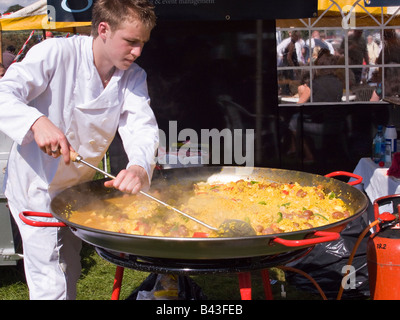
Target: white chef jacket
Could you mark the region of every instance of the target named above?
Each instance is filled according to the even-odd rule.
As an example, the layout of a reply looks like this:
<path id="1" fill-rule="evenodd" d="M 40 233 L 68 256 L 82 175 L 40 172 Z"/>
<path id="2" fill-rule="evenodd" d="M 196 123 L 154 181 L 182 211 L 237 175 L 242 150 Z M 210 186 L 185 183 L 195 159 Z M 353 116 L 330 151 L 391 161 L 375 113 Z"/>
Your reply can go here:
<path id="1" fill-rule="evenodd" d="M 75 36 L 70 38 L 49 39 L 32 47 L 22 62 L 13 64 L 0 82 L 0 129 L 15 141 L 10 153 L 4 186 L 5 195 L 11 201 L 18 204 L 17 211 L 28 210 L 50 212 L 50 202 L 55 195 L 66 188 L 92 179 L 95 171 L 82 164 L 72 163 L 66 166 L 61 157 L 55 159 L 41 151 L 34 140 L 31 126 L 40 116 L 45 115 L 59 128 L 63 131 L 73 148 L 87 161 L 95 165 L 100 163 L 118 128 L 129 160 L 128 167 L 135 164 L 143 167 L 151 180 L 155 154 L 158 143 L 158 127 L 149 103 L 145 72 L 135 63 L 127 71 L 117 70 L 105 89 L 94 64 L 92 51 L 93 37 Z"/>

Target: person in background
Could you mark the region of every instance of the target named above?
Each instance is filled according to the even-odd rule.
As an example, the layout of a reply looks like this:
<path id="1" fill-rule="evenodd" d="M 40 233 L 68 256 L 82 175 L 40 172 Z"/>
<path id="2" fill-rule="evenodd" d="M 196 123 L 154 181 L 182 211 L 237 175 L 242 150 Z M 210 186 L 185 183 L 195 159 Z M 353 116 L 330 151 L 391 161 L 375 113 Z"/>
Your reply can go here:
<path id="1" fill-rule="evenodd" d="M 350 65 L 363 65 L 363 62 L 368 63 L 369 59 L 368 54 L 366 42 L 363 36 L 363 30 L 352 30 L 348 37 L 348 56 Z M 355 84 L 358 85 L 361 83 L 362 77 L 363 67 L 359 68 L 352 68 L 355 78 Z M 340 49 L 340 53 L 344 56 L 344 47 L 345 41 L 342 41 Z"/>
<path id="2" fill-rule="evenodd" d="M 400 92 L 399 87 L 399 68 L 395 67 L 385 66 L 384 76 L 381 68 L 373 73 L 373 82 L 377 82 L 377 86 L 372 95 L 369 101 L 380 101 L 383 97 L 387 97 L 399 95 Z M 381 64 L 383 63 L 387 65 L 392 64 L 400 64 L 400 39 L 398 39 L 396 32 L 392 29 L 385 29 L 384 32 L 384 37 L 383 48 L 380 53 L 376 61 L 377 64 Z M 384 77 L 384 86 L 385 95 L 383 95 L 383 87 L 382 83 Z"/>
<path id="3" fill-rule="evenodd" d="M 310 71 L 304 71 L 301 79 L 301 83 L 298 87 L 298 93 L 299 99 L 297 104 L 303 104 L 309 102 L 311 94 L 310 83 Z M 295 153 L 297 148 L 296 149 L 297 143 L 296 144 L 297 135 L 300 113 L 295 113 L 289 123 L 289 129 L 291 132 L 291 140 L 289 149 L 286 154 L 290 156 L 290 155 Z M 315 160 L 311 149 L 307 141 L 303 139 L 303 159 L 304 163 L 311 163 Z"/>
<path id="4" fill-rule="evenodd" d="M 319 51 L 322 49 L 328 49 L 333 56 L 335 53 L 335 51 L 333 47 L 329 42 L 325 41 L 325 33 L 323 33 L 316 30 L 312 32 L 311 45 L 311 55 L 314 61 L 317 59 Z"/>
<path id="5" fill-rule="evenodd" d="M 277 46 L 277 50 L 278 66 L 283 66 L 284 61 L 283 60 L 285 52 L 286 49 L 291 42 L 295 39 L 295 49 L 297 57 L 297 60 L 301 60 L 302 53 L 301 50 L 304 45 L 304 40 L 299 37 L 299 35 L 298 31 L 292 31 L 294 32 L 289 32 L 289 37 L 286 38 L 281 41 Z M 294 39 L 292 36 L 293 33 Z"/>
<path id="6" fill-rule="evenodd" d="M 299 86 L 298 87 L 298 93 L 299 99 L 297 103 L 300 104 L 306 103 L 309 102 L 310 97 L 311 93 L 310 84 L 310 73 L 309 71 L 305 71 L 302 76 L 301 82 Z"/>
<path id="7" fill-rule="evenodd" d="M 397 35 L 396 31 L 392 29 L 385 29 L 384 32 L 383 48 L 380 53 L 376 60 L 376 64 L 383 64 L 381 63 L 388 64 L 394 63 L 399 64 L 400 62 L 400 40 Z"/>
<path id="8" fill-rule="evenodd" d="M 292 31 L 291 33 L 290 40 L 283 52 L 283 66 L 299 66 L 299 57 L 301 54 L 301 52 L 299 56 L 297 45 L 296 45 L 300 39 L 300 33 L 297 31 Z"/>
<path id="9" fill-rule="evenodd" d="M 385 81 L 384 82 L 384 96 L 383 91 L 382 81 L 379 82 L 377 86 L 373 92 L 371 96 L 370 101 L 375 102 L 382 100 L 384 98 L 399 97 L 400 93 L 400 81 L 399 83 L 400 75 L 400 69 L 395 67 L 386 67 L 384 77 Z"/>
<path id="10" fill-rule="evenodd" d="M 335 69 L 331 68 L 324 68 L 322 69 L 316 69 L 315 73 L 312 79 L 312 90 L 310 90 L 310 75 L 308 71 L 304 72 L 301 84 L 298 88 L 299 99 L 298 104 L 309 102 L 312 95 L 312 102 L 340 102 L 343 94 L 343 85 L 335 73 Z M 303 129 L 304 133 L 317 133 L 321 134 L 324 129 L 324 123 L 337 117 L 332 115 L 325 109 L 321 107 L 316 109 L 313 113 L 303 114 Z M 337 64 L 337 57 L 331 54 L 329 49 L 321 49 L 315 62 L 315 66 L 332 66 Z M 299 113 L 293 115 L 289 123 L 289 129 L 292 133 L 293 139 L 288 153 L 295 153 L 297 130 L 298 132 Z M 308 144 L 305 140 L 303 146 L 304 157 L 303 161 L 310 163 L 314 161 L 314 157 Z"/>
<path id="11" fill-rule="evenodd" d="M 92 36 L 76 36 L 68 38 L 56 38 L 41 42 L 30 49 L 23 61 L 13 64 L 0 82 L 0 130 L 15 141 L 10 152 L 4 186 L 4 192 L 11 212 L 18 225 L 23 243 L 25 273 L 31 299 L 76 299 L 76 285 L 81 271 L 80 258 L 81 240 L 73 234 L 69 228 L 38 228 L 25 225 L 19 217 L 21 211 L 52 212 L 50 204 L 55 196 L 67 188 L 93 179 L 96 171 L 84 165 L 72 163 L 69 151 L 77 152 L 88 162 L 95 166 L 99 165 L 118 129 L 129 161 L 127 167 L 119 172 L 115 180 L 106 181 L 104 186 L 134 194 L 149 187 L 155 163 L 155 154 L 158 144 L 158 126 L 150 104 L 147 87 L 146 72 L 133 62 L 139 58 L 156 22 L 153 4 L 145 0 L 97 0 L 92 9 Z"/>
<path id="12" fill-rule="evenodd" d="M 45 37 L 46 39 L 53 38 L 54 38 L 54 36 L 52 32 L 50 31 L 46 31 L 45 33 Z"/>
<path id="13" fill-rule="evenodd" d="M 8 68 L 13 62 L 16 56 L 15 52 L 16 50 L 14 46 L 12 45 L 11 45 L 7 47 L 6 50 L 3 54 L 3 64 L 6 70 L 8 69 Z"/>
<path id="14" fill-rule="evenodd" d="M 294 67 L 300 65 L 301 49 L 298 45 L 300 39 L 300 33 L 297 31 L 292 31 L 290 35 L 290 41 L 285 41 L 286 46 L 282 52 L 282 60 L 281 67 Z M 295 68 L 283 70 L 278 72 L 278 77 L 280 82 L 280 94 L 285 95 L 292 95 L 293 93 L 291 92 L 290 83 L 292 81 L 296 78 L 296 72 Z"/>
<path id="15" fill-rule="evenodd" d="M 367 40 L 367 48 L 369 60 L 369 64 L 371 65 L 375 65 L 378 57 L 380 53 L 380 49 L 378 45 L 374 40 L 372 35 L 368 35 Z M 368 79 L 366 80 L 370 80 L 374 71 L 378 70 L 377 69 L 376 67 L 369 67 Z"/>
<path id="16" fill-rule="evenodd" d="M 313 102 L 340 102 L 342 98 L 343 92 L 343 83 L 339 79 L 336 74 L 336 70 L 331 68 L 322 68 L 320 69 L 316 69 L 315 75 L 313 81 Z M 328 49 L 321 49 L 319 53 L 318 57 L 315 63 L 316 66 L 330 66 L 337 65 L 338 58 L 330 53 Z"/>
<path id="17" fill-rule="evenodd" d="M 380 49 L 378 44 L 375 42 L 372 35 L 368 35 L 367 40 L 367 48 L 369 60 L 369 64 L 375 64 L 378 57 L 380 53 Z"/>

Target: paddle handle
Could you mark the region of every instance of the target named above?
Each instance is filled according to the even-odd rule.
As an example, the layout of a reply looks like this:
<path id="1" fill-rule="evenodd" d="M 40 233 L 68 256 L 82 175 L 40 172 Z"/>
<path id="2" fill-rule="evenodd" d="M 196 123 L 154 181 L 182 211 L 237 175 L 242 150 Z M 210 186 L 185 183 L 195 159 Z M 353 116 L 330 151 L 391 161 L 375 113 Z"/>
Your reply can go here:
<path id="1" fill-rule="evenodd" d="M 156 198 L 145 192 L 141 191 L 139 191 L 139 193 L 151 199 L 168 208 L 173 210 L 178 213 L 204 226 L 211 230 L 218 231 L 218 229 L 209 225 L 204 222 L 197 219 L 179 210 Z M 117 178 L 116 177 L 98 168 L 83 160 L 83 159 L 78 153 L 71 151 L 70 152 L 70 157 L 73 162 L 80 162 L 105 175 L 113 179 Z"/>

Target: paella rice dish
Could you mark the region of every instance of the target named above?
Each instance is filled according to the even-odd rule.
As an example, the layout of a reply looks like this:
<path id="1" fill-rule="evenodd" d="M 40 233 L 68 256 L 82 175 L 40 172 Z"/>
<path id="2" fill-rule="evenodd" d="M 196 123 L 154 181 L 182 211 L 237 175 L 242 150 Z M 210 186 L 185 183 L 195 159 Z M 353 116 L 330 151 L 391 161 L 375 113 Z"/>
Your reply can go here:
<path id="1" fill-rule="evenodd" d="M 241 180 L 227 183 L 208 183 L 202 182 L 192 185 L 189 191 L 176 184 L 166 190 L 152 191 L 152 195 L 188 214 L 214 227 L 218 227 L 227 219 L 238 219 L 249 223 L 259 235 L 298 231 L 331 224 L 351 216 L 354 212 L 333 192 L 325 192 L 322 186 L 302 186 L 297 183 L 274 183 L 250 180 Z M 70 222 L 96 229 L 136 235 L 178 237 L 197 237 L 201 236 L 218 237 L 219 233 L 211 230 L 142 195 L 127 195 L 98 201 L 95 205 L 91 204 L 70 212 Z"/>

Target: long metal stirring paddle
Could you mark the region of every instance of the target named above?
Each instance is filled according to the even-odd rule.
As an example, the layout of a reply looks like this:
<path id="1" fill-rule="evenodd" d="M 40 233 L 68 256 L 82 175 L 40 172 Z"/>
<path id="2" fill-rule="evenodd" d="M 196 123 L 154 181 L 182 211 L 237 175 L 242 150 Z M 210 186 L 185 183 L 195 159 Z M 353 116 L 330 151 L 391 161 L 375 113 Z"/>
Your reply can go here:
<path id="1" fill-rule="evenodd" d="M 139 193 L 155 201 L 168 208 L 173 210 L 182 215 L 208 228 L 214 231 L 219 231 L 219 229 L 211 226 L 183 212 L 176 208 L 171 206 L 164 202 L 156 198 L 145 192 L 141 191 L 139 191 Z M 85 161 L 78 153 L 70 151 L 70 157 L 73 162 L 78 162 L 82 163 L 103 174 L 113 179 L 117 178 L 116 177 Z"/>

